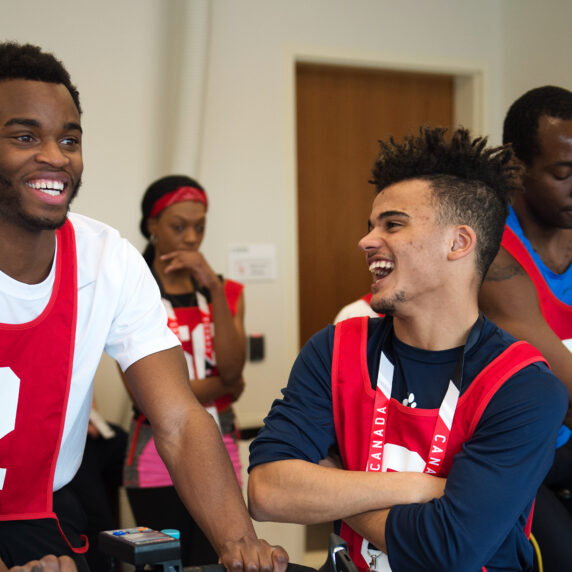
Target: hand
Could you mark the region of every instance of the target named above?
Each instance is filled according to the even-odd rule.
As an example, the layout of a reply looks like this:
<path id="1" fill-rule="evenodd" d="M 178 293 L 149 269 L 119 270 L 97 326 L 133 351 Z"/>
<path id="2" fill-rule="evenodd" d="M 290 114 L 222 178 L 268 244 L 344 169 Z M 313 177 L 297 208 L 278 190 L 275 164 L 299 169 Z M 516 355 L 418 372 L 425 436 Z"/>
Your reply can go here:
<path id="1" fill-rule="evenodd" d="M 57 557 L 53 555 L 48 555 L 39 560 L 32 561 L 22 566 L 16 566 L 9 569 L 9 572 L 77 572 L 77 568 L 75 562 L 70 557 L 66 556 Z M 1 561 L 0 562 L 0 572 L 5 569 Z"/>
<path id="2" fill-rule="evenodd" d="M 90 421 L 89 420 L 87 432 L 90 437 L 95 439 L 95 438 L 99 438 L 100 434 L 98 430 L 94 424 Z"/>
<path id="3" fill-rule="evenodd" d="M 160 259 L 167 264 L 164 270 L 166 274 L 173 272 L 184 270 L 188 271 L 200 285 L 205 286 L 210 289 L 220 284 L 220 280 L 203 255 L 199 251 L 179 250 L 162 255 Z"/>
<path id="4" fill-rule="evenodd" d="M 237 401 L 243 392 L 245 388 L 245 382 L 242 376 L 238 380 L 233 383 L 228 385 L 229 393 L 232 397 L 233 401 Z"/>
<path id="5" fill-rule="evenodd" d="M 273 546 L 264 540 L 250 537 L 244 537 L 238 541 L 228 542 L 224 545 L 219 561 L 220 564 L 224 565 L 229 572 L 243 572 L 243 570 L 248 570 L 248 572 L 264 571 L 285 572 L 288 562 L 288 555 L 284 549 L 280 546 Z"/>

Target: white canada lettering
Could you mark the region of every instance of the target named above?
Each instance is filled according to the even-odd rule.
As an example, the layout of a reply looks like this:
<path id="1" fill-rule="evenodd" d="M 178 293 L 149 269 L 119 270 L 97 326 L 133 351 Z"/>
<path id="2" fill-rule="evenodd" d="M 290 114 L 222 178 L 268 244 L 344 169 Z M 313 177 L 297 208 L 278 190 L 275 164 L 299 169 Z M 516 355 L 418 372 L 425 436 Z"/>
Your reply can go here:
<path id="1" fill-rule="evenodd" d="M 443 435 L 436 434 L 434 437 L 434 441 L 441 441 L 439 442 L 444 443 L 447 441 L 447 437 Z"/>
<path id="2" fill-rule="evenodd" d="M 375 435 L 381 438 L 385 437 L 384 436 L 384 429 L 378 429 L 371 432 Z"/>
<path id="3" fill-rule="evenodd" d="M 444 450 L 435 445 L 431 446 L 433 447 L 431 453 L 433 454 L 438 453 L 442 453 L 443 451 Z"/>
<path id="4" fill-rule="evenodd" d="M 429 462 L 428 460 L 428 465 L 434 465 L 438 466 L 440 464 L 440 460 L 439 458 L 431 457 L 430 458 Z"/>
<path id="5" fill-rule="evenodd" d="M 383 441 L 380 441 L 374 440 L 372 444 L 372 448 L 383 448 Z"/>
<path id="6" fill-rule="evenodd" d="M 374 472 L 382 471 L 381 470 L 381 466 L 378 464 L 370 464 L 368 470 Z"/>
<path id="7" fill-rule="evenodd" d="M 381 461 L 382 453 L 380 452 L 375 453 L 371 454 L 371 457 L 377 459 L 375 460 Z"/>

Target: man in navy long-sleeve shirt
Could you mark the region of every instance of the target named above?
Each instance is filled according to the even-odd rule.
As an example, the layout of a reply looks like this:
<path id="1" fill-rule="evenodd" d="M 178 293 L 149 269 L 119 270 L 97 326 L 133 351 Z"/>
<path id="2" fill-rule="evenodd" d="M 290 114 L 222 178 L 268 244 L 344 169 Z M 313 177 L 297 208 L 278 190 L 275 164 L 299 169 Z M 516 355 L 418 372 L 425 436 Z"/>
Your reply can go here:
<path id="1" fill-rule="evenodd" d="M 353 318 L 319 332 L 306 344 L 295 363 L 283 399 L 275 402 L 262 430 L 251 448 L 249 491 L 250 511 L 256 519 L 308 523 L 338 520 L 354 561 L 361 570 L 526 570 L 532 563 L 532 550 L 527 538 L 534 495 L 552 462 L 554 441 L 567 407 L 567 395 L 561 383 L 550 372 L 539 352 L 524 342 L 518 342 L 478 313 L 477 294 L 485 272 L 499 249 L 510 194 L 519 176 L 508 149 L 488 149 L 484 139 L 471 140 L 467 130 L 457 130 L 449 143 L 440 129 L 427 129 L 401 143 L 383 143 L 372 174 L 378 191 L 369 219 L 369 233 L 359 242 L 373 277 L 371 306 L 386 318 Z"/>

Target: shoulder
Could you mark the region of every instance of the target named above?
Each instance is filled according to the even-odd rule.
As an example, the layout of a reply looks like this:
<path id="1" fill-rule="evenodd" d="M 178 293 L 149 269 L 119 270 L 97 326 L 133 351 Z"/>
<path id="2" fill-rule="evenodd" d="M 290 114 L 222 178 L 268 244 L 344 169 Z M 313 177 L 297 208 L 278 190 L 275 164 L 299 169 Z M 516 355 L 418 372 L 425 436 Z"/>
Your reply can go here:
<path id="1" fill-rule="evenodd" d="M 543 411 L 546 416 L 559 417 L 556 422 L 561 422 L 566 410 L 568 399 L 568 393 L 561 381 L 554 375 L 547 364 L 543 361 L 535 361 L 521 367 L 513 366 L 514 372 L 500 388 L 491 402 L 502 402 L 501 408 L 508 408 L 513 411 L 517 411 L 519 407 L 532 408 L 539 412 Z M 477 367 L 473 371 L 484 368 L 517 341 L 514 337 L 490 321 L 486 320 L 478 347 L 469 364 L 469 368 Z M 561 410 L 562 416 L 558 416 Z"/>
<path id="2" fill-rule="evenodd" d="M 503 247 L 501 247 L 497 255 L 490 266 L 485 278 L 485 282 L 497 282 L 506 280 L 518 276 L 527 277 L 527 274 L 523 268 L 511 254 Z"/>
<path id="3" fill-rule="evenodd" d="M 334 319 L 334 323 L 350 318 L 362 316 L 377 317 L 378 315 L 371 307 L 367 301 L 363 299 L 359 299 L 343 307 L 338 313 Z"/>
<path id="4" fill-rule="evenodd" d="M 69 213 L 68 218 L 74 229 L 77 238 L 84 240 L 88 240 L 103 236 L 109 236 L 117 239 L 121 239 L 119 231 L 103 222 L 94 219 L 78 213 Z"/>
<path id="5" fill-rule="evenodd" d="M 221 275 L 218 275 L 221 282 L 223 282 L 226 291 L 236 293 L 237 295 L 243 292 L 244 288 L 244 284 L 240 283 L 231 279 L 225 278 Z"/>
<path id="6" fill-rule="evenodd" d="M 68 218 L 74 228 L 78 265 L 78 279 L 80 284 L 100 279 L 105 275 L 112 276 L 115 283 L 120 277 L 127 278 L 138 275 L 147 268 L 142 256 L 128 240 L 122 237 L 118 230 L 102 222 L 77 213 L 70 213 Z"/>

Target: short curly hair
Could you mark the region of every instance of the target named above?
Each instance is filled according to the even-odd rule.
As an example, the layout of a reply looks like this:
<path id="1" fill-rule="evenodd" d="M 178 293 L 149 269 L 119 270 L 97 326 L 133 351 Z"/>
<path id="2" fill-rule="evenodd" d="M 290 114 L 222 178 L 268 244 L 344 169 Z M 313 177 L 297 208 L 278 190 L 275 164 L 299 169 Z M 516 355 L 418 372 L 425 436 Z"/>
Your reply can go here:
<path id="1" fill-rule="evenodd" d="M 565 120 L 572 120 L 572 92 L 560 87 L 548 85 L 530 90 L 517 99 L 510 107 L 505 118 L 503 126 L 503 142 L 512 144 L 515 154 L 525 165 L 530 165 L 535 157 L 540 153 L 540 143 L 538 139 L 538 129 L 540 117 L 547 116 Z"/>
<path id="2" fill-rule="evenodd" d="M 60 60 L 53 55 L 42 51 L 40 47 L 30 44 L 21 44 L 14 42 L 1 42 L 0 47 L 0 82 L 8 80 L 21 79 L 51 83 L 62 84 L 67 88 L 80 114 L 82 112 L 77 88 L 72 84 L 70 76 Z"/>
<path id="3" fill-rule="evenodd" d="M 445 137 L 446 129 L 437 127 L 421 127 L 418 136 L 406 136 L 400 144 L 392 137 L 387 141 L 380 141 L 380 152 L 372 169 L 373 179 L 369 182 L 375 185 L 377 192 L 382 192 L 386 187 L 402 181 L 415 179 L 427 181 L 430 185 L 437 209 L 437 224 L 466 224 L 472 227 L 477 235 L 476 266 L 482 280 L 500 247 L 511 194 L 520 187 L 520 177 L 521 169 L 513 159 L 514 155 L 510 146 L 487 147 L 487 137 L 471 138 L 470 132 L 463 128 L 455 129 L 449 141 Z"/>

